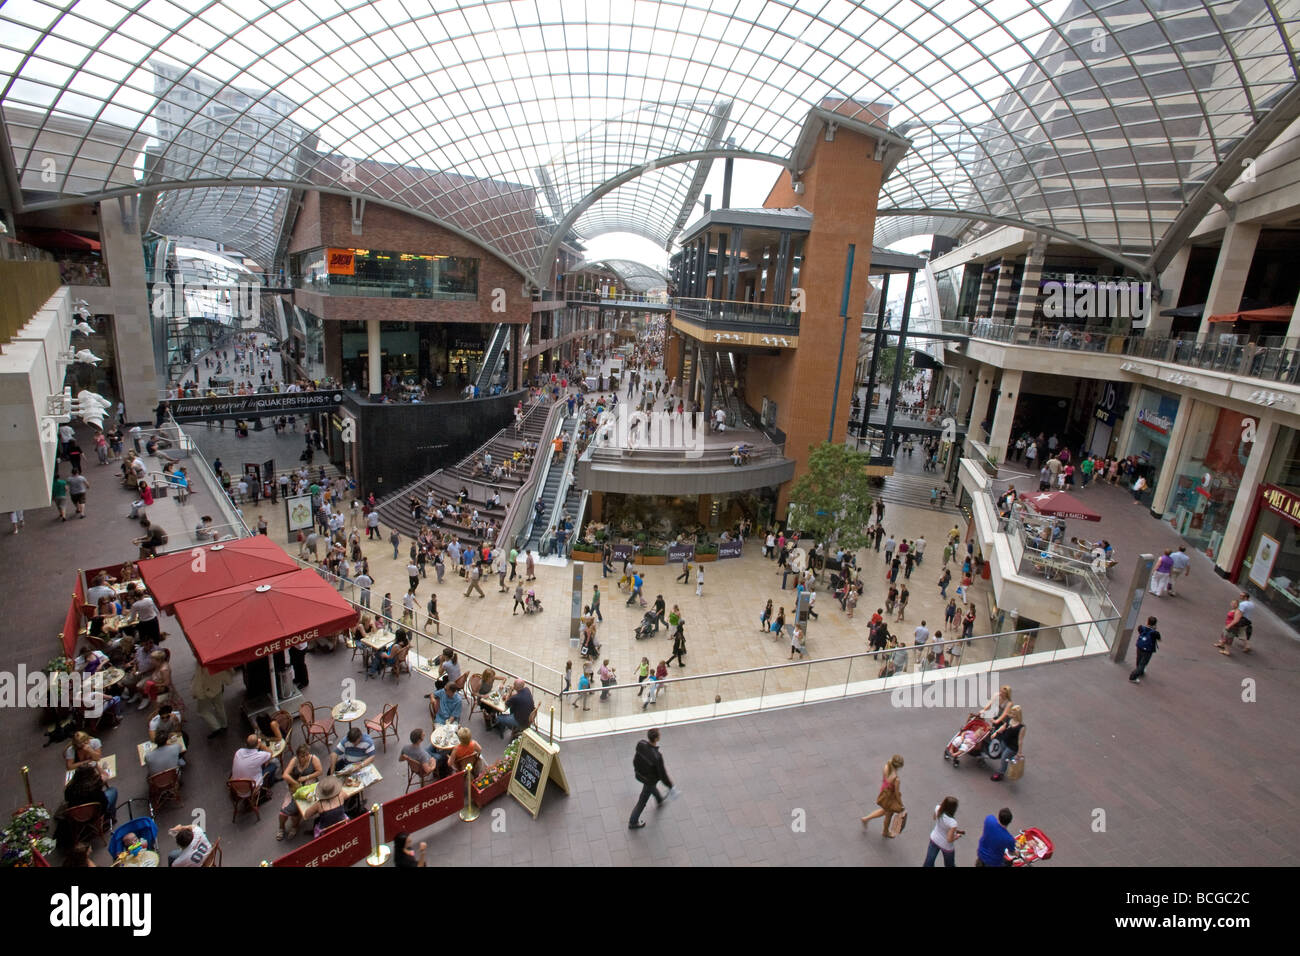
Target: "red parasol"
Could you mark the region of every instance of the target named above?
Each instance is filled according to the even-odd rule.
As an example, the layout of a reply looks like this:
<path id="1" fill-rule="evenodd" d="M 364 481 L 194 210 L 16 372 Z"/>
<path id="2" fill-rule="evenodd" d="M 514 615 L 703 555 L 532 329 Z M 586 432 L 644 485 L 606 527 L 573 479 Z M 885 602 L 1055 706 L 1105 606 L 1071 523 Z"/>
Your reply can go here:
<path id="1" fill-rule="evenodd" d="M 212 673 L 266 657 L 302 641 L 337 633 L 355 625 L 358 612 L 313 571 L 303 569 L 260 581 L 249 582 L 179 602 L 173 611 L 200 663 Z"/>
<path id="2" fill-rule="evenodd" d="M 139 563 L 141 577 L 159 607 L 169 611 L 177 603 L 212 592 L 298 570 L 299 566 L 281 547 L 266 536 L 258 535 L 174 552 Z"/>
<path id="3" fill-rule="evenodd" d="M 1043 515 L 1097 522 L 1101 520 L 1101 516 L 1090 509 L 1076 498 L 1066 492 L 1057 491 L 1033 493 L 1023 496 L 1021 500 Z"/>

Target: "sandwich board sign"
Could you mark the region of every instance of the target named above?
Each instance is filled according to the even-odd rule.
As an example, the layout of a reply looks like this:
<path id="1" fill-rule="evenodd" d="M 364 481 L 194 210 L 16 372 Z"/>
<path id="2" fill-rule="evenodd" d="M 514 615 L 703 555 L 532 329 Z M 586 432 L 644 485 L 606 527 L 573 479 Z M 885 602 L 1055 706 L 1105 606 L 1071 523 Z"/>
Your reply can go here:
<path id="1" fill-rule="evenodd" d="M 537 818 L 548 781 L 553 780 L 559 788 L 568 794 L 568 785 L 559 760 L 559 746 L 545 741 L 530 728 L 521 735 L 519 751 L 507 791 Z"/>

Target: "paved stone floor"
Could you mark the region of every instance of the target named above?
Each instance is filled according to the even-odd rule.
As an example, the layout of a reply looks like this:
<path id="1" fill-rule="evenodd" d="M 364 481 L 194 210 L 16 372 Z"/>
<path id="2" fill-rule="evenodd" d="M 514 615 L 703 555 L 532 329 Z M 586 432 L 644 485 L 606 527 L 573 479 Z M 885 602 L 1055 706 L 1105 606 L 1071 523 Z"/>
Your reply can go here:
<path id="1" fill-rule="evenodd" d="M 954 770 L 940 759 L 941 748 L 965 717 L 965 708 L 922 710 L 896 707 L 888 694 L 666 728 L 662 747 L 681 798 L 646 811 L 647 829 L 633 833 L 624 829 L 637 789 L 630 766 L 635 734 L 567 742 L 562 757 L 573 793 L 549 795 L 537 822 L 509 799 L 497 802 L 505 832 L 494 832 L 491 814 L 471 826 L 447 820 L 429 832 L 434 861 L 516 864 L 831 864 L 918 865 L 925 854 L 928 810 L 948 792 L 962 800 L 958 818 L 974 832 L 984 814 L 1009 805 L 1019 825 L 1040 825 L 1058 842 L 1057 861 L 1069 865 L 1172 865 L 1295 864 L 1300 775 L 1292 759 L 1300 654 L 1294 633 L 1265 610 L 1258 615 L 1255 655 L 1224 658 L 1211 647 L 1233 588 L 1198 554 L 1178 596 L 1149 601 L 1142 613 L 1158 614 L 1165 639 L 1142 686 L 1129 685 L 1125 668 L 1100 658 L 1010 672 L 1005 678 L 1026 710 L 1028 770 L 1019 783 L 995 783 L 973 763 Z M 136 527 L 122 520 L 128 494 L 101 480 L 92 493 L 89 519 L 60 524 L 49 510 L 28 512 L 25 532 L 0 540 L 0 549 L 20 584 L 0 597 L 4 667 L 39 667 L 54 653 L 73 569 L 121 560 Z M 757 634 L 762 599 L 781 595 L 771 566 L 753 554 L 707 566 L 704 598 L 653 568 L 648 589 L 682 605 L 688 619 L 690 673 L 783 661 L 789 652 Z M 203 812 L 226 849 L 226 865 L 251 865 L 289 847 L 274 841 L 274 806 L 232 825 L 224 785 L 237 736 L 237 683 L 227 695 L 232 731 L 209 742 L 200 721 L 190 719 L 193 744 L 184 784 L 185 806 L 161 811 L 162 828 Z M 444 619 L 556 666 L 569 656 L 564 608 L 569 570 L 542 566 L 538 584 L 548 610 L 540 616 L 510 618 L 506 596 L 466 597 L 449 583 L 439 593 Z M 35 713 L 7 708 L 0 715 L 0 755 L 8 769 L 1 790 L 13 806 L 23 801 L 18 767 L 31 766 L 34 796 L 52 807 L 59 803 L 63 764 L 54 748 L 44 749 Z M 386 701 L 399 704 L 402 735 L 428 722 L 422 674 L 393 683 L 366 682 L 346 653 L 312 656 L 309 695 L 319 705 L 337 700 L 341 680 L 354 678 L 372 716 Z M 1135 552 L 1174 545 L 1174 532 L 1139 509 L 1122 489 L 1103 487 L 1080 492 L 1106 517 L 1091 530 L 1110 538 L 1121 556 L 1114 581 L 1126 581 Z M 897 842 L 863 832 L 857 818 L 872 805 L 881 762 L 894 752 L 904 755 L 903 797 L 917 817 Z M 105 751 L 118 754 L 122 800 L 146 791 L 134 745 L 145 738 L 144 717 L 134 711 L 105 738 Z M 834 606 L 824 609 L 809 638 L 816 657 L 862 650 L 865 619 L 848 623 Z M 638 613 L 610 594 L 601 637 L 624 678 L 640 650 L 629 634 Z M 905 535 L 924 529 L 933 545 L 953 517 L 891 506 L 885 523 Z M 366 795 L 379 802 L 400 793 L 405 785 L 394 747 L 378 761 L 386 778 Z M 171 643 L 179 686 L 187 690 L 194 663 L 178 633 Z M 405 573 L 376 547 L 371 559 L 396 594 Z M 930 612 L 938 589 L 919 585 L 909 623 Z M 490 733 L 482 739 L 489 758 L 498 756 L 503 743 Z M 973 836 L 957 848 L 961 865 L 973 862 Z M 912 580 L 936 578 L 939 565 L 932 558 Z M 667 653 L 663 636 L 649 643 Z"/>

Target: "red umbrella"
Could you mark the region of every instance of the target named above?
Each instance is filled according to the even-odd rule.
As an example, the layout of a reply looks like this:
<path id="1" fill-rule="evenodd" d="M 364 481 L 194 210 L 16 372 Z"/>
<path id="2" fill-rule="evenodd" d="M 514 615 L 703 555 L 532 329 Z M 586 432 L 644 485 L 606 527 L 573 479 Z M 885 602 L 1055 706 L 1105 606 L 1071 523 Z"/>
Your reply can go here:
<path id="1" fill-rule="evenodd" d="M 140 563 L 141 577 L 159 607 L 169 610 L 179 602 L 227 588 L 299 570 L 299 566 L 281 547 L 266 536 L 258 535 L 166 554 Z"/>
<path id="2" fill-rule="evenodd" d="M 260 581 L 250 582 L 190 599 L 177 604 L 173 611 L 200 663 L 212 673 L 267 657 L 302 641 L 334 634 L 354 626 L 358 617 L 357 611 L 313 571 L 302 569 Z"/>
<path id="3" fill-rule="evenodd" d="M 1076 498 L 1069 494 L 1061 491 L 1043 492 L 1026 495 L 1021 499 L 1041 514 L 1096 522 L 1101 520 L 1101 516 L 1090 509 Z"/>

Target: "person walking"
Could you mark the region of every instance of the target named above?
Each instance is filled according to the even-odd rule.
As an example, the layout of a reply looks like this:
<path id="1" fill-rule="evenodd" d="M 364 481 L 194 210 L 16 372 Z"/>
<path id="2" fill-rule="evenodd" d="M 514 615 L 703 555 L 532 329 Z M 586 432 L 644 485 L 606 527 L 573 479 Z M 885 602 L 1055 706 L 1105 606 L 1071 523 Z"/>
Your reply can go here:
<path id="1" fill-rule="evenodd" d="M 617 684 L 617 679 L 615 668 L 611 666 L 608 658 L 605 658 L 598 672 L 602 688 L 600 699 L 602 701 L 608 700 L 610 696 L 608 688 Z"/>
<path id="2" fill-rule="evenodd" d="M 601 593 L 599 590 L 599 584 L 593 585 L 593 593 L 590 605 L 592 613 L 599 622 L 603 623 L 603 616 L 600 609 Z"/>
<path id="3" fill-rule="evenodd" d="M 896 753 L 883 767 L 881 785 L 876 799 L 877 809 L 860 819 L 864 827 L 871 821 L 879 817 L 884 817 L 882 835 L 886 838 L 894 838 L 890 831 L 890 825 L 895 815 L 906 811 L 901 799 L 901 784 L 899 772 L 904 765 L 904 758 Z"/>
<path id="4" fill-rule="evenodd" d="M 1170 549 L 1165 549 L 1154 565 L 1149 584 L 1149 592 L 1155 596 L 1163 596 L 1164 591 L 1170 588 L 1171 574 L 1174 566 Z"/>
<path id="5" fill-rule="evenodd" d="M 419 580 L 419 569 L 417 564 L 413 558 L 407 565 L 408 585 L 410 590 L 414 591 L 418 588 Z"/>
<path id="6" fill-rule="evenodd" d="M 510 568 L 509 581 L 515 581 L 517 573 L 517 562 L 519 553 L 516 547 L 511 547 L 508 558 Z"/>
<path id="7" fill-rule="evenodd" d="M 891 533 L 884 545 L 884 564 L 892 566 L 894 554 L 897 547 L 897 542 Z M 895 567 L 895 575 L 896 573 L 896 565 Z"/>
<path id="8" fill-rule="evenodd" d="M 647 657 L 643 657 L 637 669 L 637 680 L 639 685 L 643 685 L 649 676 L 650 672 L 650 665 Z M 640 686 L 638 690 L 638 697 L 642 696 L 645 686 Z"/>
<path id="9" fill-rule="evenodd" d="M 195 700 L 196 710 L 211 729 L 208 738 L 212 739 L 225 731 L 228 725 L 224 699 L 224 688 L 234 681 L 234 671 L 224 670 L 212 675 L 204 667 L 197 667 L 195 672 L 191 687 L 191 691 Z"/>
<path id="10" fill-rule="evenodd" d="M 402 624 L 414 627 L 415 621 L 415 611 L 416 605 L 414 589 L 412 588 L 403 596 L 402 601 L 403 608 L 402 617 Z"/>
<path id="11" fill-rule="evenodd" d="M 525 580 L 530 582 L 535 580 L 535 560 L 531 549 L 526 551 L 525 572 Z"/>
<path id="12" fill-rule="evenodd" d="M 646 739 L 637 743 L 633 762 L 636 781 L 642 784 L 641 793 L 629 819 L 628 829 L 636 830 L 647 826 L 640 818 L 651 796 L 655 798 L 657 805 L 662 805 L 667 796 L 659 794 L 658 785 L 661 781 L 669 787 L 668 795 L 672 794 L 675 788 L 666 770 L 663 757 L 659 749 L 660 733 L 658 729 L 652 728 L 647 732 Z"/>
<path id="13" fill-rule="evenodd" d="M 58 512 L 60 521 L 67 521 L 67 505 L 68 481 L 59 476 L 56 471 L 52 484 L 52 501 Z"/>
<path id="14" fill-rule="evenodd" d="M 785 610 L 782 605 L 779 610 L 771 628 L 773 634 L 774 640 L 779 642 L 783 630 L 785 625 Z"/>
<path id="15" fill-rule="evenodd" d="M 468 585 L 464 596 L 469 597 L 472 591 L 477 591 L 480 597 L 486 597 L 480 585 L 480 580 L 482 573 L 482 568 L 481 564 L 477 562 L 473 564 L 468 573 Z"/>
<path id="16" fill-rule="evenodd" d="M 958 806 L 958 799 L 952 796 L 946 796 L 934 810 L 933 817 L 936 822 L 930 836 L 927 852 L 923 867 L 931 868 L 935 866 L 936 858 L 942 852 L 945 868 L 955 867 L 955 842 L 966 833 L 958 827 L 955 818 Z"/>
<path id="17" fill-rule="evenodd" d="M 1157 649 L 1157 645 L 1161 637 L 1160 633 L 1156 628 L 1157 620 L 1156 616 L 1149 616 L 1145 625 L 1139 625 L 1136 652 L 1137 662 L 1135 668 L 1128 678 L 1131 683 L 1138 684 L 1145 675 L 1145 670 L 1151 658 Z"/>
<path id="18" fill-rule="evenodd" d="M 512 607 L 512 616 L 517 615 L 521 607 L 526 610 L 526 606 L 524 595 L 524 590 L 522 585 L 523 581 L 517 581 L 513 596 L 514 603 Z"/>
<path id="19" fill-rule="evenodd" d="M 673 636 L 672 653 L 667 660 L 670 665 L 675 658 L 679 667 L 685 667 L 684 656 L 686 652 L 686 643 L 684 635 L 684 621 L 679 619 Z"/>
<path id="20" fill-rule="evenodd" d="M 641 593 L 644 582 L 643 578 L 639 572 L 634 571 L 632 574 L 630 593 L 625 606 L 631 606 L 639 601 L 644 605 L 644 600 Z"/>
<path id="21" fill-rule="evenodd" d="M 685 584 L 689 584 L 689 578 L 691 566 L 689 561 L 683 561 L 683 570 L 681 574 L 675 578 L 676 581 L 680 581 Z"/>
<path id="22" fill-rule="evenodd" d="M 360 602 L 363 607 L 370 611 L 371 589 L 373 585 L 373 579 L 363 570 L 354 578 L 354 582 L 360 590 Z"/>
<path id="23" fill-rule="evenodd" d="M 1013 816 L 1009 808 L 1004 807 L 999 810 L 996 816 L 992 814 L 986 816 L 982 833 L 978 845 L 976 867 L 993 867 L 1009 865 L 1005 857 L 1006 852 L 1015 850 L 1015 839 L 1010 833 L 1008 828 L 1012 822 Z"/>
<path id="24" fill-rule="evenodd" d="M 1230 650 L 1236 638 L 1241 634 L 1245 633 L 1245 641 L 1244 652 L 1250 652 L 1249 642 L 1253 629 L 1248 613 L 1253 607 L 1246 594 L 1242 593 L 1239 598 L 1231 603 L 1220 639 L 1215 645 L 1222 655 L 1230 656 Z"/>
<path id="25" fill-rule="evenodd" d="M 948 600 L 947 589 L 951 583 L 952 577 L 950 569 L 945 567 L 943 573 L 937 583 L 941 593 L 941 600 Z"/>
<path id="26" fill-rule="evenodd" d="M 1176 595 L 1174 581 L 1181 577 L 1186 577 L 1190 575 L 1190 557 L 1187 553 L 1186 546 L 1182 546 L 1170 554 L 1172 566 L 1170 580 L 1167 588 L 1169 595 Z"/>
<path id="27" fill-rule="evenodd" d="M 1003 749 L 1000 770 L 989 778 L 994 781 L 1002 781 L 1011 762 L 1024 759 L 1023 745 L 1025 733 L 1021 706 L 1012 704 L 1007 711 L 1008 721 L 994 733 L 994 737 L 1002 741 Z"/>
<path id="28" fill-rule="evenodd" d="M 86 493 L 91 486 L 88 480 L 82 475 L 78 469 L 74 468 L 67 482 L 67 486 L 77 517 L 84 519 L 85 513 Z"/>
<path id="29" fill-rule="evenodd" d="M 427 614 L 424 628 L 427 632 L 428 625 L 433 624 L 435 627 L 435 634 L 440 636 L 440 620 L 437 603 L 437 595 L 435 593 L 431 595 L 427 605 Z"/>
<path id="30" fill-rule="evenodd" d="M 704 585 L 704 569 L 702 564 L 697 565 L 696 580 L 696 592 L 697 596 L 702 596 Z"/>
<path id="31" fill-rule="evenodd" d="M 904 583 L 900 591 L 896 606 L 896 621 L 900 622 L 904 620 L 905 611 L 910 597 L 910 591 Z"/>

